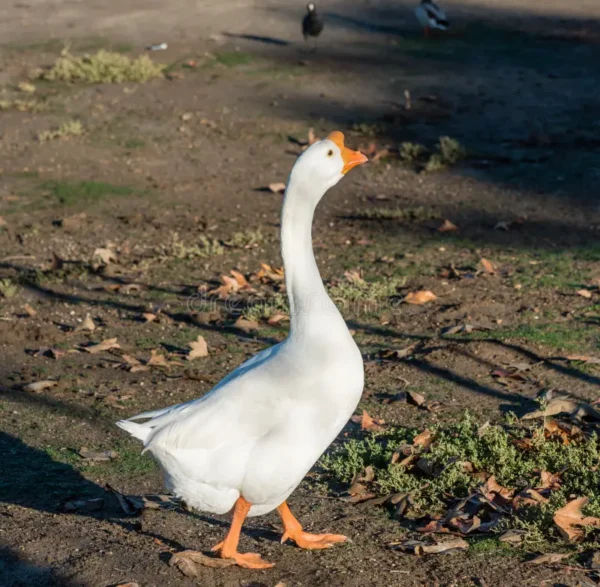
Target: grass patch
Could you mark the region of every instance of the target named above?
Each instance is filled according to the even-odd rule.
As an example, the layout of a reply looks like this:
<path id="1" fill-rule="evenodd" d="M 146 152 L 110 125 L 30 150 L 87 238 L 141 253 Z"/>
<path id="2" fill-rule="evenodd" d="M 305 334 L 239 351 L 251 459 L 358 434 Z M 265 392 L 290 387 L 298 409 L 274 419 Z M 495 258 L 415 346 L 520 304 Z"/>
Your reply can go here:
<path id="1" fill-rule="evenodd" d="M 15 296 L 19 290 L 18 285 L 11 280 L 7 278 L 0 280 L 0 295 L 7 299 L 11 298 Z"/>
<path id="2" fill-rule="evenodd" d="M 361 123 L 353 123 L 351 130 L 351 134 L 358 136 L 373 138 L 379 135 L 384 131 L 384 127 L 380 124 L 360 122 Z"/>
<path id="3" fill-rule="evenodd" d="M 419 161 L 426 155 L 427 151 L 426 147 L 422 144 L 409 142 L 404 142 L 400 145 L 399 152 L 400 158 L 404 161 L 411 163 L 414 163 Z"/>
<path id="4" fill-rule="evenodd" d="M 131 82 L 142 83 L 154 78 L 162 77 L 165 66 L 154 62 L 146 55 L 142 55 L 136 58 L 132 58 L 117 52 L 113 52 L 102 49 L 91 55 L 77 56 L 72 55 L 67 48 L 61 54 L 51 69 L 40 74 L 40 78 L 51 81 L 79 82 L 90 83 L 120 83 Z"/>
<path id="5" fill-rule="evenodd" d="M 134 189 L 128 186 L 119 186 L 104 182 L 86 181 L 72 183 L 63 181 L 51 181 L 43 183 L 41 187 L 58 200 L 62 204 L 69 206 L 84 201 L 84 202 L 101 199 L 110 196 L 123 196 L 135 193 Z"/>
<path id="6" fill-rule="evenodd" d="M 248 319 L 257 321 L 266 320 L 277 314 L 284 314 L 289 315 L 290 312 L 288 302 L 287 296 L 277 293 L 268 300 L 259 302 L 244 309 L 243 316 Z"/>
<path id="7" fill-rule="evenodd" d="M 160 247 L 159 255 L 164 259 L 172 258 L 184 260 L 184 259 L 207 258 L 224 254 L 224 247 L 218 240 L 202 235 L 197 242 L 188 244 L 181 240 L 178 233 L 175 232 L 171 234 L 171 240 Z"/>
<path id="8" fill-rule="evenodd" d="M 10 99 L 0 100 L 0 111 L 15 110 L 21 112 L 26 112 L 37 113 L 47 109 L 47 104 L 38 100 Z"/>
<path id="9" fill-rule="evenodd" d="M 360 279 L 346 279 L 328 287 L 329 294 L 334 301 L 349 302 L 375 302 L 388 299 L 388 298 L 399 295 L 398 289 L 405 285 L 406 278 L 401 277 L 399 278 L 391 278 L 373 282 Z"/>
<path id="10" fill-rule="evenodd" d="M 549 347 L 553 349 L 569 351 L 579 351 L 584 347 L 594 346 L 598 348 L 598 328 L 571 322 L 559 323 L 523 324 L 512 329 L 500 330 L 495 333 L 497 338 L 506 339 L 523 339 L 533 343 Z"/>
<path id="11" fill-rule="evenodd" d="M 144 140 L 135 138 L 131 138 L 133 139 L 128 139 L 123 142 L 123 146 L 127 149 L 134 149 L 141 148 L 145 147 L 146 144 Z"/>
<path id="12" fill-rule="evenodd" d="M 231 51 L 229 52 L 219 52 L 214 55 L 216 62 L 225 66 L 229 68 L 233 68 L 238 66 L 249 65 L 253 60 L 253 56 L 247 53 L 240 51 Z"/>
<path id="13" fill-rule="evenodd" d="M 238 248 L 250 248 L 258 245 L 264 242 L 265 237 L 259 228 L 258 230 L 248 230 L 234 233 L 230 239 L 224 242 L 225 245 Z"/>
<path id="14" fill-rule="evenodd" d="M 447 136 L 441 136 L 438 145 L 438 152 L 431 154 L 431 155 L 425 166 L 425 171 L 432 172 L 439 171 L 456 164 L 466 158 L 467 152 L 457 140 Z"/>
<path id="15" fill-rule="evenodd" d="M 57 129 L 45 131 L 38 134 L 38 140 L 41 142 L 45 142 L 58 139 L 63 139 L 71 137 L 80 136 L 84 134 L 84 128 L 81 122 L 76 120 L 72 120 L 62 123 Z"/>
<path id="16" fill-rule="evenodd" d="M 597 434 L 581 435 L 580 440 L 564 443 L 558 438 L 545 436 L 543 427 L 529 429 L 514 425 L 480 427 L 467 413 L 459 423 L 432 427 L 433 442 L 426 448 L 412 445 L 417 431 L 402 427 L 395 427 L 378 434 L 368 434 L 364 438 L 351 440 L 322 458 L 320 463 L 325 473 L 337 481 L 348 484 L 369 466 L 373 468 L 374 476 L 369 489 L 383 495 L 393 493 L 410 495 L 411 505 L 405 516 L 410 519 L 444 514 L 457 500 L 476 493 L 486 479 L 493 475 L 500 485 L 517 493 L 523 490 L 541 487 L 541 471 L 559 475 L 560 483 L 547 492 L 547 502 L 527 506 L 507 508 L 496 531 L 514 528 L 526 530 L 525 545 L 536 549 L 549 542 L 561 542 L 561 536 L 553 520 L 554 513 L 574 497 L 589 497 L 586 515 L 600 516 L 600 450 Z M 405 455 L 407 446 L 415 458 L 408 463 L 392 462 L 394 453 Z M 527 448 L 522 447 L 527 440 Z"/>
<path id="17" fill-rule="evenodd" d="M 410 208 L 385 208 L 381 207 L 361 210 L 352 215 L 356 218 L 374 220 L 398 220 L 410 222 L 423 220 L 440 219 L 440 214 L 431 208 L 419 206 Z"/>

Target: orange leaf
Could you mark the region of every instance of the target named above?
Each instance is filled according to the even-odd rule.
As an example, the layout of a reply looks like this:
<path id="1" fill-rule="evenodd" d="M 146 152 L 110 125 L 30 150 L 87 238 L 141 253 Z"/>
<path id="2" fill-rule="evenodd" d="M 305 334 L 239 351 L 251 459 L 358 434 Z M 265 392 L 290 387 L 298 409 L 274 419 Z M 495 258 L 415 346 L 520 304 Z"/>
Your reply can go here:
<path id="1" fill-rule="evenodd" d="M 592 292 L 586 289 L 581 289 L 576 292 L 576 294 L 580 296 L 588 299 L 592 297 Z"/>
<path id="2" fill-rule="evenodd" d="M 381 419 L 375 419 L 370 416 L 364 409 L 361 416 L 353 416 L 352 421 L 356 423 L 361 423 L 361 430 L 369 430 L 374 431 L 380 429 L 382 424 L 385 422 Z"/>
<path id="3" fill-rule="evenodd" d="M 459 230 L 458 226 L 454 224 L 454 223 L 447 219 L 445 219 L 443 223 L 438 227 L 437 231 L 441 233 L 453 232 L 457 232 Z"/>
<path id="4" fill-rule="evenodd" d="M 484 258 L 480 258 L 480 263 L 484 271 L 485 272 L 491 275 L 493 275 L 497 272 L 493 264 L 488 260 Z"/>
<path id="5" fill-rule="evenodd" d="M 570 502 L 565 506 L 556 512 L 553 519 L 555 524 L 557 525 L 562 536 L 567 540 L 574 542 L 583 538 L 584 533 L 582 528 L 591 526 L 600 527 L 600 518 L 597 518 L 583 515 L 581 510 L 590 500 L 586 497 L 581 497 Z"/>
<path id="6" fill-rule="evenodd" d="M 349 282 L 357 284 L 364 284 L 365 282 L 361 275 L 359 271 L 353 270 L 351 271 L 345 271 L 344 276 Z"/>
<path id="7" fill-rule="evenodd" d="M 278 312 L 274 314 L 268 319 L 268 324 L 274 326 L 279 324 L 280 322 L 285 321 L 289 321 L 289 316 L 283 313 L 279 312 Z"/>
<path id="8" fill-rule="evenodd" d="M 412 292 L 408 293 L 404 299 L 404 302 L 411 304 L 421 305 L 435 300 L 437 299 L 437 296 L 428 290 L 419 290 L 421 291 Z"/>
<path id="9" fill-rule="evenodd" d="M 157 349 L 151 349 L 151 358 L 147 361 L 147 365 L 152 366 L 159 366 L 168 367 L 169 365 L 164 355 L 158 353 Z"/>
<path id="10" fill-rule="evenodd" d="M 242 316 L 240 316 L 233 325 L 234 327 L 247 333 L 258 330 L 259 329 L 259 325 L 257 321 L 248 319 Z"/>
<path id="11" fill-rule="evenodd" d="M 189 343 L 190 350 L 185 358 L 190 361 L 196 358 L 200 358 L 208 356 L 208 347 L 204 337 L 198 334 L 197 340 Z"/>
<path id="12" fill-rule="evenodd" d="M 495 476 L 491 476 L 486 482 L 481 491 L 482 491 L 483 495 L 493 503 L 497 505 L 504 506 L 510 502 L 514 494 L 514 490 L 503 487 L 496 481 Z"/>
<path id="13" fill-rule="evenodd" d="M 524 507 L 536 506 L 537 505 L 548 502 L 548 499 L 543 496 L 538 492 L 532 489 L 525 489 L 515 496 L 512 501 L 511 505 L 514 509 L 518 509 Z"/>
<path id="14" fill-rule="evenodd" d="M 229 271 L 241 288 L 242 287 L 248 286 L 248 282 L 243 274 L 233 269 Z"/>
<path id="15" fill-rule="evenodd" d="M 268 184 L 268 188 L 269 190 L 274 193 L 284 193 L 286 188 L 286 184 L 282 182 L 276 182 Z"/>
<path id="16" fill-rule="evenodd" d="M 425 430 L 416 436 L 413 441 L 413 446 L 419 446 L 423 448 L 427 448 L 431 444 L 433 440 L 433 435 L 429 429 L 425 429 Z"/>
<path id="17" fill-rule="evenodd" d="M 546 489 L 555 490 L 560 488 L 561 482 L 560 474 L 554 474 L 543 470 L 540 474 L 540 480 L 541 484 L 538 489 Z"/>

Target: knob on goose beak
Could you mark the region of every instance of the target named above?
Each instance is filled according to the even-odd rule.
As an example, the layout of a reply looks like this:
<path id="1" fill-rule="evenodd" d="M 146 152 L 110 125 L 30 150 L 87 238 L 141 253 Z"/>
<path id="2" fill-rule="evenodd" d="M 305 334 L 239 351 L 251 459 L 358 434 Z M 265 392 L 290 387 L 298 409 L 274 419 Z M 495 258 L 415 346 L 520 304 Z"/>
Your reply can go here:
<path id="1" fill-rule="evenodd" d="M 344 136 L 342 132 L 338 131 L 334 131 L 326 137 L 337 145 L 340 150 L 344 164 L 342 171 L 344 175 L 351 169 L 368 161 L 368 159 L 362 152 L 352 150 L 346 147 L 344 143 Z"/>

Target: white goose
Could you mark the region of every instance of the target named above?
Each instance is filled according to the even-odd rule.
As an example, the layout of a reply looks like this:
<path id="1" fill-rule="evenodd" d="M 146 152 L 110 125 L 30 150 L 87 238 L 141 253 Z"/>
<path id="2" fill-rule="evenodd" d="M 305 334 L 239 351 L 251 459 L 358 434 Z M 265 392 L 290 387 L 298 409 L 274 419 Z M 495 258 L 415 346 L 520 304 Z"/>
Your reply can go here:
<path id="1" fill-rule="evenodd" d="M 367 161 L 363 154 L 344 147 L 344 134 L 335 130 L 327 138 L 313 144 L 297 160 L 291 172 L 283 206 L 281 240 L 291 320 L 289 335 L 283 342 L 261 352 L 235 369 L 202 398 L 140 415 L 116 424 L 141 441 L 159 462 L 169 489 L 194 509 L 220 514 L 233 510 L 233 521 L 225 540 L 213 548 L 223 558 L 233 559 L 240 567 L 265 568 L 273 566 L 254 553 L 237 553 L 240 531 L 245 517 L 265 514 L 277 508 L 284 527 L 283 541 L 291 538 L 299 547 L 310 549 L 326 548 L 346 540 L 345 536 L 330 534 L 311 534 L 304 532 L 285 501 L 343 427 L 357 406 L 363 389 L 364 375 L 362 357 L 341 315 L 324 288 L 314 256 L 311 236 L 314 211 L 322 196 L 351 169 Z"/>
<path id="2" fill-rule="evenodd" d="M 445 13 L 433 0 L 422 0 L 415 10 L 415 14 L 418 20 L 424 28 L 425 37 L 429 37 L 429 29 L 447 30 L 450 26 L 449 22 Z"/>

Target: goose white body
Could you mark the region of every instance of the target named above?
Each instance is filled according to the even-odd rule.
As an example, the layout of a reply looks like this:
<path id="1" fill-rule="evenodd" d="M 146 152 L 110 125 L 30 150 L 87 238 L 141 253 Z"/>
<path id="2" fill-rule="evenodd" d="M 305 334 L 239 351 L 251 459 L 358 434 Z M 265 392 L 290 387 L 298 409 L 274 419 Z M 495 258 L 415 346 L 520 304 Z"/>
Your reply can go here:
<path id="1" fill-rule="evenodd" d="M 327 294 L 319 274 L 312 250 L 311 229 L 314 209 L 325 191 L 341 178 L 341 173 L 317 175 L 312 168 L 312 159 L 319 157 L 329 141 L 324 139 L 311 147 L 298 159 L 288 182 L 282 219 L 282 247 L 290 309 L 290 335 L 283 342 L 261 352 L 238 367 L 202 398 L 117 422 L 119 426 L 143 442 L 144 446 L 159 462 L 169 489 L 193 508 L 217 514 L 227 513 L 241 496 L 252 505 L 248 515 L 264 515 L 284 502 L 344 426 L 358 404 L 363 388 L 364 374 L 362 357 L 341 315 Z"/>
<path id="2" fill-rule="evenodd" d="M 430 0 L 423 0 L 417 7 L 415 10 L 415 14 L 420 24 L 426 28 L 442 30 L 447 30 L 449 27 L 448 19 L 445 13 L 437 4 Z"/>

